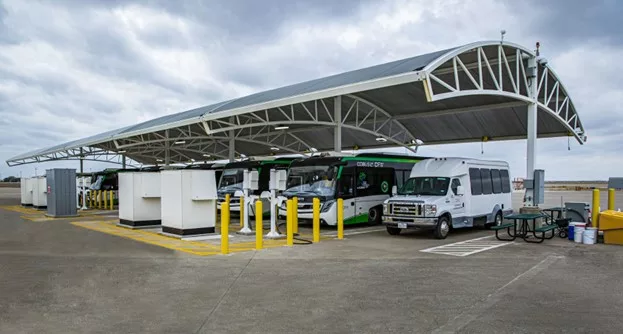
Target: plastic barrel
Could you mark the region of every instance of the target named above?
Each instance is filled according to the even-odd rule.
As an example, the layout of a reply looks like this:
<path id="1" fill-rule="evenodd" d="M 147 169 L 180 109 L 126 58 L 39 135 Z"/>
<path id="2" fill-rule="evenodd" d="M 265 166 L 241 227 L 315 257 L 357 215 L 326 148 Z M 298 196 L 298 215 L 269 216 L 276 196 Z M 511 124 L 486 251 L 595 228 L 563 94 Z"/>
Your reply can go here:
<path id="1" fill-rule="evenodd" d="M 586 244 L 594 244 L 596 243 L 597 235 L 597 229 L 592 227 L 591 227 L 584 229 L 583 238 L 583 243 Z"/>
<path id="2" fill-rule="evenodd" d="M 583 241 L 583 235 L 585 228 L 577 225 L 574 228 L 574 239 L 575 243 L 582 243 Z"/>

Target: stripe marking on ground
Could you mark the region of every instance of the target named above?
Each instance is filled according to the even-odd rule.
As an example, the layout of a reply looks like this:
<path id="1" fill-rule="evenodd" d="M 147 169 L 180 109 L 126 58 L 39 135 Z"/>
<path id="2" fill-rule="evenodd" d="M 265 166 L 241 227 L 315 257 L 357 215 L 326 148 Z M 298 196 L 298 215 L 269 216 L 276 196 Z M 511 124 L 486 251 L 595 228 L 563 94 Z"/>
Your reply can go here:
<path id="1" fill-rule="evenodd" d="M 494 240 L 485 241 L 485 239 L 489 239 L 493 236 L 487 236 L 485 237 L 477 238 L 440 246 L 420 250 L 421 252 L 437 254 L 448 255 L 463 257 L 508 245 L 513 243 L 509 242 Z"/>

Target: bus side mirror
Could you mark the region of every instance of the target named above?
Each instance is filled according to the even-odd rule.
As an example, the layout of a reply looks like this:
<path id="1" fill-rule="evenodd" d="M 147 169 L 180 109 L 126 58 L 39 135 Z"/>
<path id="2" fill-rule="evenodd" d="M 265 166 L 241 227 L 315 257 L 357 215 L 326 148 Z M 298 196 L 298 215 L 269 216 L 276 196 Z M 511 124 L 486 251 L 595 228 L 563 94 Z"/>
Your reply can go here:
<path id="1" fill-rule="evenodd" d="M 396 185 L 394 185 L 393 187 L 392 185 L 391 194 L 392 196 L 396 196 L 398 192 L 398 189 Z"/>
<path id="2" fill-rule="evenodd" d="M 463 186 L 458 186 L 457 189 L 457 195 L 462 195 L 460 196 L 464 195 L 465 191 Z"/>

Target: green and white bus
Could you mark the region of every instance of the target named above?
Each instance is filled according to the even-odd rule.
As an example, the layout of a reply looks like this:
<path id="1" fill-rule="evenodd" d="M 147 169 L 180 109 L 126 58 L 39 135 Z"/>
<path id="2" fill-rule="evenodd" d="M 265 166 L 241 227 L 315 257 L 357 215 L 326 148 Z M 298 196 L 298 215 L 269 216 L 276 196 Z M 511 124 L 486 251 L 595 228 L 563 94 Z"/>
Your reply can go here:
<path id="1" fill-rule="evenodd" d="M 290 165 L 286 187 L 281 196 L 288 198 L 298 197 L 298 211 L 299 221 L 308 222 L 312 221 L 312 201 L 314 197 L 320 198 L 321 208 L 320 220 L 323 225 L 337 225 L 337 220 L 336 198 L 342 198 L 344 202 L 344 224 L 372 223 L 379 225 L 382 221 L 382 203 L 390 196 L 393 185 L 400 187 L 408 179 L 413 166 L 418 162 L 427 158 L 402 155 L 393 155 L 378 153 L 364 153 L 353 156 L 325 156 L 294 160 Z M 285 217 L 286 211 L 284 200 L 279 209 L 279 217 Z"/>

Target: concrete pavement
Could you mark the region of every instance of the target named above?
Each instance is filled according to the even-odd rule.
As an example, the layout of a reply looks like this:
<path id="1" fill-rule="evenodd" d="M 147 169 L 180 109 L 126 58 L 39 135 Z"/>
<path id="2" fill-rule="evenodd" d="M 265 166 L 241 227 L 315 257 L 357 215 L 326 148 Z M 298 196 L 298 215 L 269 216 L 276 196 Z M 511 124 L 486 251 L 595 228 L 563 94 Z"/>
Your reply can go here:
<path id="1" fill-rule="evenodd" d="M 416 232 L 392 237 L 382 231 L 348 236 L 344 241 L 327 241 L 315 245 L 268 249 L 224 256 L 199 257 L 74 226 L 67 221 L 32 222 L 20 219 L 20 213 L 0 211 L 0 333 L 134 333 L 138 332 L 171 333 L 420 333 L 438 332 L 491 333 L 585 332 L 618 333 L 623 324 L 623 286 L 623 248 L 604 245 L 584 246 L 556 238 L 539 245 L 520 242 L 465 257 L 423 253 L 422 249 L 490 235 L 488 231 L 477 229 L 456 231 L 443 241 L 432 239 L 429 233 Z M 15 204 L 19 200 L 2 200 L 1 204 Z"/>

